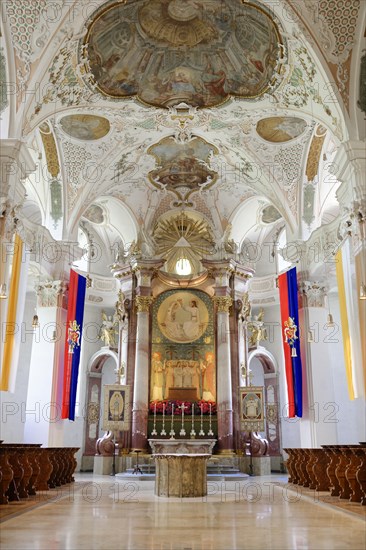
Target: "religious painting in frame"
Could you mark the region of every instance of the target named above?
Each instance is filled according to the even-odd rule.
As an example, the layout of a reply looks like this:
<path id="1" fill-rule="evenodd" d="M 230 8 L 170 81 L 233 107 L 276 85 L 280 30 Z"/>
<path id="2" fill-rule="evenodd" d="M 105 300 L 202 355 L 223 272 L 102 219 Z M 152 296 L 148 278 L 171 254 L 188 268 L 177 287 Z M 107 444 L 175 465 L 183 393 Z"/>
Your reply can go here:
<path id="1" fill-rule="evenodd" d="M 126 431 L 129 429 L 130 419 L 130 410 L 131 406 L 130 395 L 130 386 L 125 386 L 117 384 L 110 385 L 105 385 L 103 389 L 104 393 L 103 425 L 103 430 L 120 431 Z"/>
<path id="2" fill-rule="evenodd" d="M 263 387 L 251 386 L 247 387 L 239 388 L 240 398 L 240 409 L 241 429 L 244 431 L 264 431 L 264 417 L 263 394 Z"/>
<path id="3" fill-rule="evenodd" d="M 172 290 L 166 291 L 159 295 L 153 305 L 152 343 L 151 358 L 150 395 L 150 402 L 173 400 L 207 401 L 213 404 L 216 400 L 216 369 L 215 336 L 213 317 L 213 305 L 210 296 L 201 290 Z"/>

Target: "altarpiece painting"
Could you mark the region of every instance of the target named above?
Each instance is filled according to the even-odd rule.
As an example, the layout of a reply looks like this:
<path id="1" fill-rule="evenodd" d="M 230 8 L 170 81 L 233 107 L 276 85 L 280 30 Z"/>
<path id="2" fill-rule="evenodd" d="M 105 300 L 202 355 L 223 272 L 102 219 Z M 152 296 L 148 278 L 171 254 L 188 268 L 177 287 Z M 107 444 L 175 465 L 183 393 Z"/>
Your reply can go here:
<path id="1" fill-rule="evenodd" d="M 151 402 L 164 400 L 205 401 L 216 402 L 216 385 L 215 342 L 213 326 L 213 307 L 210 297 L 203 292 L 193 290 L 187 291 L 167 291 L 160 295 L 153 306 L 153 322 L 150 397 Z"/>

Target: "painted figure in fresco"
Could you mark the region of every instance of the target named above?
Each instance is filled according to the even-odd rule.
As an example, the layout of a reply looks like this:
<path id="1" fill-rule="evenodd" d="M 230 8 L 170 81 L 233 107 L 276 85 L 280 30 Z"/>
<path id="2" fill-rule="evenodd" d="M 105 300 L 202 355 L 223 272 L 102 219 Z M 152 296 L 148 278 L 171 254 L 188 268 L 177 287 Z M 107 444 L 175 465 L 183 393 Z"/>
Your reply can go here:
<path id="1" fill-rule="evenodd" d="M 179 360 L 173 370 L 174 378 L 174 387 L 178 388 L 183 387 L 183 370 L 182 365 L 180 361 Z"/>
<path id="2" fill-rule="evenodd" d="M 201 360 L 200 365 L 202 380 L 203 390 L 202 395 L 202 399 L 208 401 L 215 401 L 214 391 L 215 385 L 215 373 L 214 354 L 211 352 L 207 352 L 205 356 L 205 360 Z"/>
<path id="3" fill-rule="evenodd" d="M 188 361 L 187 361 L 183 363 L 183 387 L 187 388 L 188 387 L 192 387 L 193 383 L 192 380 L 193 374 L 193 370 L 190 366 Z"/>
<path id="4" fill-rule="evenodd" d="M 161 360 L 161 354 L 158 352 L 154 352 L 152 356 L 152 381 L 151 385 L 152 389 L 151 394 L 151 399 L 152 401 L 164 399 L 164 388 L 165 366 L 165 361 L 164 364 Z"/>
<path id="5" fill-rule="evenodd" d="M 190 306 L 184 306 L 180 299 L 182 309 L 190 313 L 191 315 L 191 319 L 183 323 L 183 330 L 187 338 L 195 339 L 199 337 L 200 331 L 200 318 L 199 309 L 196 300 L 190 300 Z"/>
<path id="6" fill-rule="evenodd" d="M 222 70 L 215 71 L 209 59 L 208 58 L 207 63 L 205 70 L 202 75 L 203 85 L 204 83 L 205 88 L 210 95 L 216 97 L 220 97 L 224 98 L 227 94 L 225 90 L 225 86 L 226 76 L 225 72 L 221 69 Z"/>
<path id="7" fill-rule="evenodd" d="M 164 322 L 166 329 L 167 333 L 173 338 L 181 338 L 184 336 L 183 332 L 183 328 L 180 323 L 176 319 L 176 315 L 177 311 L 181 308 L 182 304 L 182 300 L 177 300 L 171 303 L 168 309 L 165 318 Z"/>

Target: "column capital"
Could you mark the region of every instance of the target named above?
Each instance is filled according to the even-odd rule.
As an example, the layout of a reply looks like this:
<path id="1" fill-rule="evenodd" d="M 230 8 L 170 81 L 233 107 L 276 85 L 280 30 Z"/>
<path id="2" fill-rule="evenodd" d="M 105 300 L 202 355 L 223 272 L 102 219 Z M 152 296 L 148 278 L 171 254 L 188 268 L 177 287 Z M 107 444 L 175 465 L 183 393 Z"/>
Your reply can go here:
<path id="1" fill-rule="evenodd" d="M 35 290 L 37 294 L 39 307 L 60 307 L 62 304 L 62 300 L 65 293 L 68 287 L 67 282 L 62 280 L 49 280 L 35 285 Z"/>
<path id="2" fill-rule="evenodd" d="M 155 297 L 151 296 L 145 296 L 137 295 L 139 296 L 135 296 L 135 300 L 137 311 L 138 313 L 145 312 L 149 312 L 150 307 Z"/>
<path id="3" fill-rule="evenodd" d="M 138 259 L 134 258 L 131 262 L 132 271 L 136 274 L 138 287 L 151 287 L 151 282 L 153 278 L 156 274 L 159 269 L 164 265 L 165 261 L 158 259 Z"/>
<path id="4" fill-rule="evenodd" d="M 299 288 L 301 295 L 302 300 L 302 304 L 300 304 L 300 307 L 316 307 L 323 308 L 327 306 L 325 302 L 327 294 L 327 286 L 322 282 L 305 280 L 300 283 Z"/>
<path id="5" fill-rule="evenodd" d="M 224 312 L 228 313 L 233 303 L 232 297 L 228 296 L 214 296 L 213 299 L 214 302 L 217 306 L 218 312 Z"/>

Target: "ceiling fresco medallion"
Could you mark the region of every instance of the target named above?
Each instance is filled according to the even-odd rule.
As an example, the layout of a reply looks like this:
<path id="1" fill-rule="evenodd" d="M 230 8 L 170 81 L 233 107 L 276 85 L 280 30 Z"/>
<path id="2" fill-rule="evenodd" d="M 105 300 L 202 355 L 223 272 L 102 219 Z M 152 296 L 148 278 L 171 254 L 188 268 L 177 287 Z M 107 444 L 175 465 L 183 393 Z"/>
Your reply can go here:
<path id="1" fill-rule="evenodd" d="M 254 3 L 243 3 L 239 0 L 213 0 L 208 3 L 199 3 L 192 0 L 153 0 L 145 1 L 137 0 L 126 3 L 113 3 L 97 12 L 91 20 L 82 49 L 87 51 L 86 72 L 89 76 L 90 84 L 97 87 L 102 94 L 114 98 L 123 98 L 136 96 L 145 103 L 166 108 L 181 102 L 185 102 L 195 107 L 209 107 L 221 104 L 231 96 L 256 99 L 274 86 L 283 61 L 284 51 L 283 42 L 277 25 L 264 8 Z"/>
<path id="2" fill-rule="evenodd" d="M 73 115 L 64 116 L 59 123 L 64 133 L 73 138 L 89 141 L 100 139 L 107 135 L 110 130 L 110 123 L 106 118 L 94 115 L 80 114 L 75 114 Z"/>
<path id="3" fill-rule="evenodd" d="M 267 205 L 269 206 L 264 207 L 261 213 L 261 222 L 265 224 L 271 224 L 275 222 L 281 218 L 282 217 L 281 215 L 276 208 L 272 205 Z"/>
<path id="4" fill-rule="evenodd" d="M 83 214 L 82 216 L 90 222 L 94 224 L 100 225 L 105 223 L 105 217 L 103 208 L 99 205 L 95 204 L 91 204 L 88 208 Z"/>
<path id="5" fill-rule="evenodd" d="M 305 131 L 307 124 L 305 120 L 295 117 L 271 117 L 260 120 L 257 124 L 257 133 L 265 140 L 274 143 L 281 143 L 289 141 L 298 137 Z"/>
<path id="6" fill-rule="evenodd" d="M 182 143 L 176 141 L 174 137 L 170 136 L 162 139 L 160 142 L 150 147 L 147 152 L 155 157 L 158 167 L 154 170 L 149 172 L 149 178 L 153 185 L 158 188 L 173 192 L 179 198 L 175 205 L 188 204 L 189 197 L 196 191 L 204 189 L 209 189 L 217 181 L 217 173 L 210 168 L 210 163 L 212 156 L 218 154 L 218 149 L 201 138 L 195 136 L 189 140 Z"/>

